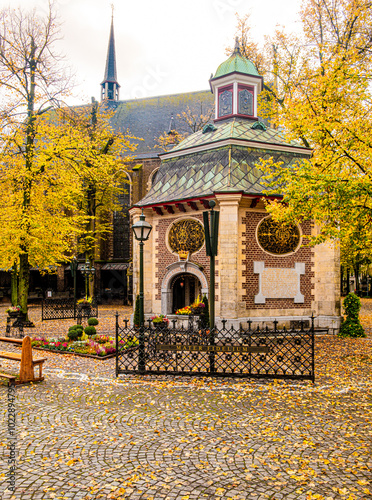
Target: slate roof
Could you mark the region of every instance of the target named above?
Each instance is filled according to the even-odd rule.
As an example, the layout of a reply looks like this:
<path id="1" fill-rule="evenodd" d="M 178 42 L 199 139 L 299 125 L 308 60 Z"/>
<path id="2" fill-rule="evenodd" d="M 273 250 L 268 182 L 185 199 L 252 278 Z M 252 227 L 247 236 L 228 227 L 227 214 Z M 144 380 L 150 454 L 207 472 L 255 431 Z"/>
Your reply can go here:
<path id="1" fill-rule="evenodd" d="M 201 130 L 189 136 L 172 149 L 169 153 L 183 152 L 185 155 L 188 149 L 200 146 L 216 143 L 227 140 L 235 139 L 257 143 L 258 148 L 260 143 L 276 145 L 277 146 L 292 146 L 305 149 L 301 144 L 296 141 L 287 142 L 281 131 L 264 126 L 263 128 L 257 127 L 257 122 L 241 118 L 234 118 L 214 123 L 216 130 L 205 133 Z"/>
<path id="2" fill-rule="evenodd" d="M 238 146 L 226 146 L 165 160 L 163 160 L 154 184 L 147 195 L 134 206 L 147 206 L 162 204 L 191 199 L 198 199 L 215 194 L 217 192 L 240 192 L 253 195 L 262 193 L 265 187 L 261 182 L 262 172 L 255 166 L 261 158 L 274 157 L 274 161 L 282 161 L 289 166 L 297 159 L 303 157 L 308 157 L 309 153 L 280 152 L 257 148 Z"/>
<path id="3" fill-rule="evenodd" d="M 201 105 L 205 115 L 207 109 L 212 109 L 214 105 L 214 97 L 209 90 L 195 92 L 120 101 L 111 104 L 115 109 L 111 122 L 114 128 L 123 132 L 128 129 L 130 133 L 136 137 L 144 139 L 141 141 L 132 141 L 138 143 L 138 147 L 134 155 L 138 158 L 152 158 L 156 157 L 164 151 L 155 147 L 157 138 L 161 135 L 168 132 L 172 116 L 173 116 L 173 128 L 179 133 L 190 132 L 184 123 L 176 116 L 187 110 L 187 107 L 199 114 Z"/>

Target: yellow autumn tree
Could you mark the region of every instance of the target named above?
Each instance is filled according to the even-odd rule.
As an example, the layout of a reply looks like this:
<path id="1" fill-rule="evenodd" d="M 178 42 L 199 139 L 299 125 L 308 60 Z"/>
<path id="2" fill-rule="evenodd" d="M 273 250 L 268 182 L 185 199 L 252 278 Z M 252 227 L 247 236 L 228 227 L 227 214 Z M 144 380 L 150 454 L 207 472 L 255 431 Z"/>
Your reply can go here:
<path id="1" fill-rule="evenodd" d="M 63 134 L 66 127 L 69 131 L 69 146 L 63 145 L 63 151 L 58 155 L 65 159 L 78 177 L 82 192 L 77 204 L 78 210 L 85 218 L 85 223 L 78 244 L 78 252 L 83 253 L 92 265 L 97 256 L 99 243 L 112 229 L 112 212 L 122 208 L 118 203 L 118 199 L 121 194 L 129 189 L 127 171 L 127 166 L 133 159 L 131 153 L 137 148 L 131 141 L 134 137 L 115 130 L 110 124 L 110 119 L 114 111 L 109 109 L 105 103 L 100 105 L 94 99 L 90 106 L 84 106 L 71 109 L 65 108 L 57 112 L 60 124 L 58 131 Z M 90 294 L 94 287 L 93 280 L 90 280 Z"/>
<path id="2" fill-rule="evenodd" d="M 355 235 L 360 234 L 366 246 L 371 243 L 372 237 L 371 131 L 372 119 L 371 81 L 372 43 L 371 31 L 372 17 L 372 6 L 369 0 L 304 0 L 300 14 L 303 30 L 299 35 L 289 35 L 279 29 L 272 38 L 268 38 L 258 57 L 266 82 L 265 89 L 260 98 L 260 115 L 266 117 L 287 136 L 288 140 L 296 140 L 313 151 L 311 160 L 298 162 L 291 170 L 269 160 L 260 165 L 268 171 L 269 192 L 283 195 L 282 202 L 269 202 L 268 209 L 278 220 L 296 222 L 311 219 L 322 229 L 312 239 L 314 244 L 328 238 L 340 238 L 351 243 Z M 240 22 L 240 30 L 244 25 L 244 17 Z"/>
<path id="3" fill-rule="evenodd" d="M 18 272 L 18 301 L 26 318 L 30 268 L 36 266 L 42 271 L 66 259 L 66 255 L 74 253 L 78 239 L 87 235 L 98 216 L 97 207 L 101 202 L 109 200 L 118 185 L 122 168 L 118 167 L 120 154 L 131 148 L 129 140 L 113 133 L 106 120 L 101 118 L 95 106 L 85 108 L 80 112 L 61 107 L 61 99 L 68 94 L 72 84 L 61 67 L 61 59 L 55 51 L 55 43 L 58 38 L 58 27 L 52 3 L 47 16 L 39 17 L 35 12 L 27 13 L 9 8 L 0 12 L 0 91 L 3 105 L 0 116 L 0 202 L 0 266 Z M 101 230 L 96 228 L 92 231 L 95 235 Z M 87 206 L 93 202 L 93 211 Z M 108 203 L 108 210 L 113 206 Z"/>

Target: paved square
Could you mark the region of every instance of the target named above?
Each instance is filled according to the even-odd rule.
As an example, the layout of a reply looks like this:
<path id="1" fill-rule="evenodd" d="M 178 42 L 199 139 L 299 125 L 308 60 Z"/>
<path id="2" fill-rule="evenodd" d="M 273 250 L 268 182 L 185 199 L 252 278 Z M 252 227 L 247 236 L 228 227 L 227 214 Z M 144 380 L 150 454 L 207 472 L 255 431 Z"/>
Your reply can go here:
<path id="1" fill-rule="evenodd" d="M 155 499 L 183 500 L 206 499 L 372 499 L 372 408 L 371 403 L 372 339 L 343 340 L 331 337 L 318 337 L 316 341 L 316 383 L 196 379 L 176 377 L 122 376 L 117 380 L 113 378 L 115 360 L 98 361 L 47 353 L 46 382 L 17 388 L 17 466 L 15 495 L 5 492 L 7 467 L 6 387 L 1 385 L 0 488 L 2 499 Z"/>

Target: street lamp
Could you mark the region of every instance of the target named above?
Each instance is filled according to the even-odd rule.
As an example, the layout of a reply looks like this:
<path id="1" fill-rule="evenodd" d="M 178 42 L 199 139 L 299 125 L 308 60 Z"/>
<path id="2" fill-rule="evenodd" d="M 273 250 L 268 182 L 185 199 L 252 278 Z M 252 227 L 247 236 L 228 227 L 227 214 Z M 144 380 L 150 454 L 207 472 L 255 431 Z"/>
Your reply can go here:
<path id="1" fill-rule="evenodd" d="M 74 302 L 74 319 L 76 316 L 76 289 L 77 277 L 78 261 L 76 257 L 73 257 L 72 262 L 71 260 L 70 266 L 71 274 L 73 278 L 73 284 Z"/>
<path id="2" fill-rule="evenodd" d="M 215 345 L 215 257 L 217 256 L 218 244 L 219 214 L 220 213 L 213 210 L 216 204 L 214 200 L 210 200 L 209 205 L 211 209 L 210 214 L 210 218 L 208 211 L 203 212 L 203 218 L 205 235 L 206 249 L 206 253 L 210 258 L 210 290 L 209 305 L 210 327 L 210 345 Z M 209 355 L 210 365 L 210 372 L 215 373 L 215 356 L 212 350 Z"/>
<path id="3" fill-rule="evenodd" d="M 140 250 L 139 255 L 140 259 L 139 280 L 140 280 L 139 287 L 139 308 L 140 324 L 139 347 L 139 362 L 138 367 L 139 371 L 145 371 L 145 364 L 144 333 L 143 329 L 144 323 L 144 290 L 143 267 L 143 251 L 144 241 L 148 240 L 149 236 L 151 232 L 152 228 L 151 224 L 145 221 L 145 216 L 142 208 L 142 212 L 140 216 L 139 221 L 135 222 L 132 227 L 135 238 L 139 243 L 139 248 Z"/>
<path id="4" fill-rule="evenodd" d="M 88 297 L 88 286 L 89 280 L 91 276 L 94 276 L 96 270 L 95 269 L 93 265 L 89 262 L 88 258 L 86 258 L 86 260 L 85 264 L 81 266 L 81 271 L 84 276 L 85 280 L 85 297 Z"/>
<path id="5" fill-rule="evenodd" d="M 203 212 L 203 218 L 205 234 L 206 248 L 206 253 L 210 258 L 210 298 L 209 302 L 210 306 L 210 328 L 214 330 L 215 324 L 215 257 L 217 256 L 218 242 L 219 214 L 220 213 L 213 210 L 216 204 L 213 200 L 209 201 L 210 210 L 210 221 L 208 212 Z"/>

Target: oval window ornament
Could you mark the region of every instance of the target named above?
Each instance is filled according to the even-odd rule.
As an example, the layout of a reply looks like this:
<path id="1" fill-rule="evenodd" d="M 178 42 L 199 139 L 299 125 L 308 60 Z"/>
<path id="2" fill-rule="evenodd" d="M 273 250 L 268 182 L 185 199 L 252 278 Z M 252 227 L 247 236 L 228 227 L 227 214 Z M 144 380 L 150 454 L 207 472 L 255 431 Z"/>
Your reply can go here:
<path id="1" fill-rule="evenodd" d="M 173 252 L 181 254 L 186 253 L 191 254 L 200 250 L 204 243 L 204 228 L 198 220 L 194 219 L 184 219 L 174 223 L 170 229 L 168 239 L 169 246 Z"/>
<path id="2" fill-rule="evenodd" d="M 282 224 L 273 220 L 270 216 L 262 220 L 257 229 L 257 237 L 259 245 L 266 251 L 275 255 L 285 255 L 294 252 L 300 244 L 301 235 L 298 226 L 291 224 Z"/>

